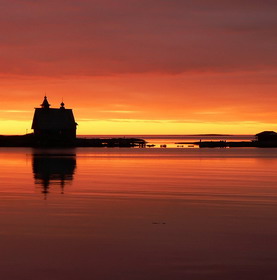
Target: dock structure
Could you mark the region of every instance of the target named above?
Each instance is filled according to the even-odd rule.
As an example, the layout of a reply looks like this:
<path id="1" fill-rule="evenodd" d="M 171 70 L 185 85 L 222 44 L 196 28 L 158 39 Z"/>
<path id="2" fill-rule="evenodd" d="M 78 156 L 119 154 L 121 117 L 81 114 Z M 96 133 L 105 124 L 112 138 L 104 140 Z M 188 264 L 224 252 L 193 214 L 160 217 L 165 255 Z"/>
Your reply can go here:
<path id="1" fill-rule="evenodd" d="M 146 143 L 146 141 L 142 139 L 136 138 L 77 138 L 76 141 L 76 146 L 79 147 L 145 147 Z"/>
<path id="2" fill-rule="evenodd" d="M 108 138 L 110 139 L 102 138 L 86 138 L 78 137 L 73 141 L 66 142 L 61 140 L 55 141 L 42 141 L 33 134 L 28 134 L 26 135 L 18 135 L 10 136 L 0 135 L 0 147 L 41 147 L 48 148 L 55 147 L 59 148 L 76 147 L 141 147 L 141 148 L 145 147 L 147 142 L 143 139 L 135 138 Z"/>

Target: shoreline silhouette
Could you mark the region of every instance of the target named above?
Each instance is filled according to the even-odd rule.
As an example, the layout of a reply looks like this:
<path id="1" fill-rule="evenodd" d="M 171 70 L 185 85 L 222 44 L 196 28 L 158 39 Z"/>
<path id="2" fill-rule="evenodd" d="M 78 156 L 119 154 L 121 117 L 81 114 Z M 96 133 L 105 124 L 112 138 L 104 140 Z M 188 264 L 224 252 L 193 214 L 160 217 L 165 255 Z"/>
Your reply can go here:
<path id="1" fill-rule="evenodd" d="M 127 138 L 123 137 L 109 138 L 93 138 L 77 137 L 76 132 L 78 124 L 75 121 L 73 110 L 65 107 L 65 103 L 62 101 L 59 108 L 50 108 L 51 106 L 48 101 L 47 96 L 45 96 L 40 108 L 35 108 L 35 110 L 32 125 L 33 133 L 22 135 L 0 135 L 0 147 L 57 147 L 61 148 L 74 147 L 151 147 L 154 145 L 150 145 L 143 139 L 131 137 Z M 211 148 L 218 147 L 222 148 L 231 147 L 277 147 L 277 133 L 273 131 L 264 131 L 255 135 L 256 139 L 251 141 L 235 141 L 237 142 L 223 140 L 215 141 L 207 141 L 187 142 L 181 141 L 174 144 L 183 144 L 196 145 L 202 148 Z M 230 134 L 191 134 L 190 136 L 195 136 L 199 137 L 212 136 L 219 137 L 230 136 Z M 164 145 L 160 147 L 167 147 Z"/>

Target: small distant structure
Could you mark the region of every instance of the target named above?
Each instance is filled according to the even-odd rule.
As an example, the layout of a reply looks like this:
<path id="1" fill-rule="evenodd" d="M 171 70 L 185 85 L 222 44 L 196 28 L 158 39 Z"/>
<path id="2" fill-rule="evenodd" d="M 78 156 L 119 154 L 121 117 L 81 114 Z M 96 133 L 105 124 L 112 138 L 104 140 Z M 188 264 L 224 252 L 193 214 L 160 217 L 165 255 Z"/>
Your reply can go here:
<path id="1" fill-rule="evenodd" d="M 72 109 L 66 109 L 64 104 L 62 101 L 60 108 L 51 108 L 46 96 L 45 96 L 40 108 L 35 108 L 35 110 L 32 124 L 32 128 L 34 131 L 34 136 L 38 139 L 40 143 L 50 144 L 65 143 L 73 143 L 76 138 L 76 134 L 77 124 L 75 121 Z"/>
<path id="2" fill-rule="evenodd" d="M 277 142 L 277 133 L 273 131 L 264 131 L 255 135 L 257 141 L 260 142 Z"/>

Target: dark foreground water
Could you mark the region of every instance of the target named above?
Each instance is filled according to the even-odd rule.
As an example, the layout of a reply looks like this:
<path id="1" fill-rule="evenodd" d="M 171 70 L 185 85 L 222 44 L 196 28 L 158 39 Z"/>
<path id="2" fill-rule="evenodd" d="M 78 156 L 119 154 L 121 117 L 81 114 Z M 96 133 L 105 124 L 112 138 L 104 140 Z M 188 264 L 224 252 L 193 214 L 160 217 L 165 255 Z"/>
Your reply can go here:
<path id="1" fill-rule="evenodd" d="M 40 150 L 21 148 L 0 149 L 0 280 L 51 280 L 102 279 L 159 280 L 178 279 L 200 280 L 204 279 L 218 280 L 277 279 L 277 149 L 169 149 L 81 148 L 70 150 Z"/>

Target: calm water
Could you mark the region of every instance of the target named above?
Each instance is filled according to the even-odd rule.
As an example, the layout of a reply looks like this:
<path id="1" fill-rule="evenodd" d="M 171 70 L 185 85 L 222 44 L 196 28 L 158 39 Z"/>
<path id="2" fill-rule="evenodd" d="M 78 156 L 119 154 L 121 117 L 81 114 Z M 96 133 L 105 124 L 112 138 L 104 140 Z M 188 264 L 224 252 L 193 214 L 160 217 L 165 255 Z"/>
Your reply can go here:
<path id="1" fill-rule="evenodd" d="M 0 247 L 0 280 L 21 280 L 39 279 L 46 280 L 97 279 L 164 280 L 173 279 L 210 280 L 235 279 L 243 280 L 252 279 L 276 279 L 277 271 L 277 149 L 196 149 L 174 148 L 170 149 L 82 148 L 67 150 L 42 150 L 23 148 L 0 148 Z"/>

